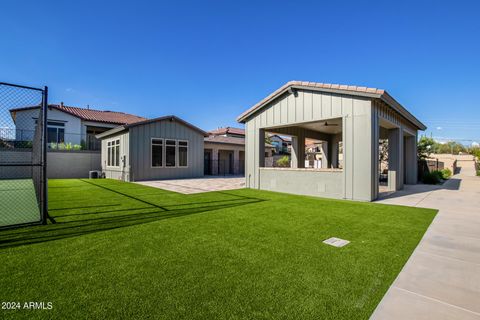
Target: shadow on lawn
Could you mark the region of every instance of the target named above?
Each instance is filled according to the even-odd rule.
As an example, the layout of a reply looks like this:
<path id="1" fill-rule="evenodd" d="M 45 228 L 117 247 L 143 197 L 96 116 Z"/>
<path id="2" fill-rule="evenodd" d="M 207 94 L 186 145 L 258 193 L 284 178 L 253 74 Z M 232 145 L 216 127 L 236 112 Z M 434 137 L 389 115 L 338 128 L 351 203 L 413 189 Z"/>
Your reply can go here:
<path id="1" fill-rule="evenodd" d="M 149 205 L 136 208 L 103 211 L 101 212 L 85 212 L 81 214 L 77 214 L 60 216 L 55 216 L 58 220 L 56 224 L 51 224 L 44 226 L 38 226 L 21 229 L 10 230 L 0 233 L 0 250 L 8 248 L 80 236 L 93 233 L 121 228 L 149 223 L 166 219 L 174 218 L 217 210 L 231 208 L 265 201 L 264 199 L 235 195 L 238 199 L 234 199 L 206 202 L 201 202 L 175 205 L 163 207 L 155 204 L 111 189 L 103 186 L 97 185 L 97 186 L 123 195 Z M 64 218 L 81 215 L 98 215 L 96 214 L 108 213 L 111 215 L 104 217 L 95 217 L 69 221 L 58 221 Z M 187 208 L 175 208 L 178 206 L 194 206 Z M 125 214 L 125 211 L 135 211 L 135 213 L 129 213 Z M 85 210 L 93 207 L 91 206 L 84 206 Z"/>

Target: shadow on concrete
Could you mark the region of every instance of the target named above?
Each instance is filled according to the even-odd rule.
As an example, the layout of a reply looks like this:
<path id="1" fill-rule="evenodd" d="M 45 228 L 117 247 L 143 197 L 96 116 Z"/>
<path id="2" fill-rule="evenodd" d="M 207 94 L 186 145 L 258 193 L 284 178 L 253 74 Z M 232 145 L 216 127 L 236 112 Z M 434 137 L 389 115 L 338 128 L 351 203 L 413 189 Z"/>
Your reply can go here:
<path id="1" fill-rule="evenodd" d="M 394 192 L 389 191 L 385 192 L 380 192 L 377 200 L 383 200 L 401 197 L 413 195 L 417 195 L 426 194 L 433 191 L 438 190 L 459 190 L 462 180 L 454 176 L 442 184 L 436 185 L 419 184 L 413 185 L 404 185 L 404 189 Z"/>

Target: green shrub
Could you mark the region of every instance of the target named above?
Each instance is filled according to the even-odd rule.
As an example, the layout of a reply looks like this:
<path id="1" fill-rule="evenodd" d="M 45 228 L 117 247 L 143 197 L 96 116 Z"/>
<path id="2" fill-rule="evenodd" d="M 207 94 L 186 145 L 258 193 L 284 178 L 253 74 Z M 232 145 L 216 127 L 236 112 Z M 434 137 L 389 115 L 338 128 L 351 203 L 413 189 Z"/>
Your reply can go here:
<path id="1" fill-rule="evenodd" d="M 441 182 L 441 172 L 437 171 L 434 171 L 430 172 L 425 172 L 422 178 L 422 182 L 426 184 L 437 184 Z"/>
<path id="2" fill-rule="evenodd" d="M 449 179 L 452 175 L 452 171 L 448 168 L 446 168 L 441 170 L 442 175 L 442 179 L 447 180 L 445 179 Z"/>
<path id="3" fill-rule="evenodd" d="M 284 156 L 276 161 L 277 166 L 280 167 L 289 167 L 290 165 L 290 159 L 289 157 L 285 155 L 286 156 Z"/>
<path id="4" fill-rule="evenodd" d="M 73 150 L 82 150 L 82 145 L 76 144 L 73 145 Z"/>
<path id="5" fill-rule="evenodd" d="M 439 181 L 443 180 L 443 175 L 441 171 L 439 170 L 436 170 L 432 171 L 432 174 L 437 176 L 437 177 Z"/>
<path id="6" fill-rule="evenodd" d="M 478 175 L 476 176 L 480 176 L 480 170 L 477 170 L 476 174 Z"/>

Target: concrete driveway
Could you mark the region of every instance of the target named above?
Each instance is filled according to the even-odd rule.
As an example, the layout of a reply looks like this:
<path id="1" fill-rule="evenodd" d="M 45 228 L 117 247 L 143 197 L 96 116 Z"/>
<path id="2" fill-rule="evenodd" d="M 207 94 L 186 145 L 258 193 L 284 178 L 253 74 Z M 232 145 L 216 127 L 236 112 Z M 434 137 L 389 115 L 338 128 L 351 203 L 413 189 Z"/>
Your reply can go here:
<path id="1" fill-rule="evenodd" d="M 135 183 L 171 191 L 186 194 L 190 194 L 206 192 L 228 190 L 245 188 L 245 177 L 241 176 L 229 176 L 225 177 L 207 177 L 191 179 L 162 180 L 137 182 Z"/>
<path id="2" fill-rule="evenodd" d="M 382 203 L 406 205 L 439 209 L 439 212 L 416 249 L 370 319 L 480 319 L 480 177 L 476 177 L 473 162 L 462 163 L 461 171 L 442 186 L 407 186 L 405 190 L 378 201 Z"/>

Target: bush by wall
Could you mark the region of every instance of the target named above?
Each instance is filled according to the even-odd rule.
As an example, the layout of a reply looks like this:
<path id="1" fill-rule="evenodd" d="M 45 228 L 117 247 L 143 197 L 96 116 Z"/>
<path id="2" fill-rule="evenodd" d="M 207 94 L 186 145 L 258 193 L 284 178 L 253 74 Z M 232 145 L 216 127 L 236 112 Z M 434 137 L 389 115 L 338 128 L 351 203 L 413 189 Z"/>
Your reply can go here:
<path id="1" fill-rule="evenodd" d="M 447 180 L 445 179 L 449 179 L 452 175 L 452 171 L 448 168 L 446 168 L 441 170 L 442 175 L 442 179 Z"/>
<path id="2" fill-rule="evenodd" d="M 422 182 L 426 184 L 437 184 L 441 182 L 443 176 L 441 172 L 439 171 L 433 171 L 429 172 L 425 172 L 422 177 Z"/>

